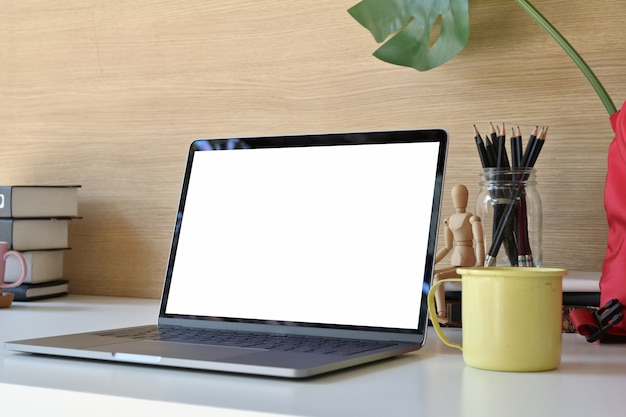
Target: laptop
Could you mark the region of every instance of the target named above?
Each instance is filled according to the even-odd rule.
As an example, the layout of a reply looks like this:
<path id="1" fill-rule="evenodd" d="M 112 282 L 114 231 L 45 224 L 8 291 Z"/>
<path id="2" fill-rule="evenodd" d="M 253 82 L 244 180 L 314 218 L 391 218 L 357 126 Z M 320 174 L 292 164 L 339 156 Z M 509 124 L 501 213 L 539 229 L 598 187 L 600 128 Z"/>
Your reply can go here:
<path id="1" fill-rule="evenodd" d="M 442 129 L 415 130 L 196 140 L 190 145 L 157 322 L 145 326 L 6 342 L 5 348 L 13 351 L 120 362 L 292 378 L 303 378 L 388 358 L 420 349 L 424 344 L 428 322 L 426 296 L 433 272 L 448 140 L 448 134 Z"/>

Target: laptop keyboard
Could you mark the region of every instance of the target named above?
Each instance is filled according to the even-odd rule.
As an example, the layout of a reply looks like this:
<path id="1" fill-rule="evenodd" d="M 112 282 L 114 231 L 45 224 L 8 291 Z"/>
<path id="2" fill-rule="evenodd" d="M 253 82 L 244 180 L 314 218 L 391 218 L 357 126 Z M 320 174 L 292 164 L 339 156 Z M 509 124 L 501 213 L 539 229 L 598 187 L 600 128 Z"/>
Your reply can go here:
<path id="1" fill-rule="evenodd" d="M 202 329 L 178 328 L 174 327 L 158 328 L 152 328 L 127 329 L 94 333 L 101 336 L 138 339 L 139 340 L 152 340 L 226 346 L 264 349 L 271 350 L 307 352 L 322 354 L 351 355 L 398 344 L 393 342 L 346 339 L 296 335 L 272 334 Z"/>

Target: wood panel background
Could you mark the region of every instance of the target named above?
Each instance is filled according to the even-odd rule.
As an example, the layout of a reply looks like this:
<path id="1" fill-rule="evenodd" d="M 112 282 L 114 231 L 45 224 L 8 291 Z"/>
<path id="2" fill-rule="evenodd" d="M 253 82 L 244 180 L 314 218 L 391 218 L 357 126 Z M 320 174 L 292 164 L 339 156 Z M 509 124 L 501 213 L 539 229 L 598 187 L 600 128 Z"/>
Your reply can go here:
<path id="1" fill-rule="evenodd" d="M 607 150 L 613 135 L 604 106 L 566 55 L 513 0 L 470 0 L 471 38 L 468 47 L 453 61 L 427 74 L 386 64 L 370 56 L 377 44 L 345 11 L 358 0 L 281 1 L 277 0 L 127 0 L 4 0 L 0 10 L 0 125 L 3 135 L 0 156 L 0 184 L 81 184 L 79 209 L 83 219 L 70 222 L 70 242 L 73 248 L 66 256 L 66 273 L 73 293 L 153 297 L 160 296 L 187 148 L 193 138 L 434 127 L 445 127 L 451 135 L 444 214 L 452 211 L 448 190 L 456 183 L 466 183 L 474 200 L 477 194 L 479 163 L 472 137 L 472 123 L 485 131 L 490 121 L 521 127 L 526 135 L 534 125 L 548 125 L 551 131 L 536 169 L 544 207 L 545 265 L 599 271 L 604 256 L 607 227 L 602 203 Z M 619 107 L 626 96 L 624 7 L 622 1 L 534 0 L 534 4 L 558 26 L 591 65 Z"/>

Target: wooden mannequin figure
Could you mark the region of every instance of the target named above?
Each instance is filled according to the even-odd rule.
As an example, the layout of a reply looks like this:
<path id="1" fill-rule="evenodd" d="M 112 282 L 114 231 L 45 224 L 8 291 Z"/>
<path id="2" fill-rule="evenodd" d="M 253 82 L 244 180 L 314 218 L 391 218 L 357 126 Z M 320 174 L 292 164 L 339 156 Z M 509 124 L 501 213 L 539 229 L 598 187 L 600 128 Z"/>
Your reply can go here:
<path id="1" fill-rule="evenodd" d="M 483 266 L 485 255 L 482 224 L 480 217 L 466 212 L 468 201 L 468 189 L 463 185 L 456 185 L 452 190 L 452 201 L 455 208 L 455 213 L 444 219 L 444 247 L 437 252 L 435 259 L 435 265 L 451 252 L 451 266 L 434 270 L 433 284 L 441 279 L 461 277 L 456 272 L 457 267 Z M 435 295 L 437 313 L 440 323 L 447 323 L 447 317 L 444 285 L 441 285 Z"/>

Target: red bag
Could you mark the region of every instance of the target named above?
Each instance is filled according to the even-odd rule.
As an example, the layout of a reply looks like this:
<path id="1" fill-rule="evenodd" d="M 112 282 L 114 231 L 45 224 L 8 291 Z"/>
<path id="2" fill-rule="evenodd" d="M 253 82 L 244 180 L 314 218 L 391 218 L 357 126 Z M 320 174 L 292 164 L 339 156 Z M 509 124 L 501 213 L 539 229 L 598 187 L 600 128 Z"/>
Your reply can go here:
<path id="1" fill-rule="evenodd" d="M 581 309 L 570 312 L 570 318 L 580 334 L 587 337 L 588 341 L 592 342 L 598 340 L 602 342 L 626 342 L 626 323 L 623 319 L 622 311 L 626 302 L 626 188 L 624 184 L 626 180 L 626 101 L 620 110 L 610 116 L 610 122 L 616 135 L 608 150 L 608 168 L 604 196 L 604 203 L 608 224 L 607 250 L 602 268 L 602 274 L 600 280 L 600 310 L 594 314 Z"/>

